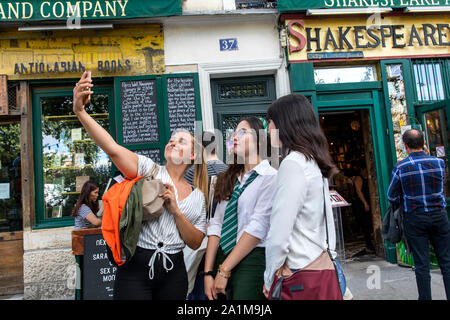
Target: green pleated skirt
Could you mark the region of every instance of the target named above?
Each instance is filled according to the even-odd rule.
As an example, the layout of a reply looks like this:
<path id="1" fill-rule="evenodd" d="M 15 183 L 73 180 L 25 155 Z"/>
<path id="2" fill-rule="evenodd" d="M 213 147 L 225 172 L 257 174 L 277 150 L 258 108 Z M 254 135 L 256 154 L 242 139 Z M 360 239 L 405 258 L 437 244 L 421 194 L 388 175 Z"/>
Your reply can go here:
<path id="1" fill-rule="evenodd" d="M 266 299 L 263 293 L 264 277 L 265 265 L 265 248 L 256 247 L 232 270 L 230 279 L 228 281 L 227 290 L 230 290 L 230 296 L 232 300 L 266 300 Z M 217 272 L 219 264 L 222 264 L 226 257 L 222 249 L 219 246 L 214 267 L 214 271 Z"/>

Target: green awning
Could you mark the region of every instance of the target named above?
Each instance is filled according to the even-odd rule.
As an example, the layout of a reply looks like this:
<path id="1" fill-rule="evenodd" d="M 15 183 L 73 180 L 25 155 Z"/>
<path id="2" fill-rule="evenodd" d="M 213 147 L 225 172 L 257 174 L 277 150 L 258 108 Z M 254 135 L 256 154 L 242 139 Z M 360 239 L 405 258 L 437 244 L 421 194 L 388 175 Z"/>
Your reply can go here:
<path id="1" fill-rule="evenodd" d="M 36 0 L 17 1 L 11 0 L 0 0 L 0 22 L 17 22 L 63 20 L 67 20 L 71 18 L 80 18 L 81 21 L 88 20 L 104 20 L 127 19 L 182 15 L 182 7 L 181 0 L 77 0 L 50 0 L 46 1 Z"/>
<path id="2" fill-rule="evenodd" d="M 323 9 L 330 8 L 328 9 L 345 8 L 357 8 L 388 7 L 395 8 L 418 7 L 422 7 L 445 6 L 450 7 L 448 0 L 277 0 L 277 7 L 280 12 L 299 11 L 304 11 L 308 9 Z"/>

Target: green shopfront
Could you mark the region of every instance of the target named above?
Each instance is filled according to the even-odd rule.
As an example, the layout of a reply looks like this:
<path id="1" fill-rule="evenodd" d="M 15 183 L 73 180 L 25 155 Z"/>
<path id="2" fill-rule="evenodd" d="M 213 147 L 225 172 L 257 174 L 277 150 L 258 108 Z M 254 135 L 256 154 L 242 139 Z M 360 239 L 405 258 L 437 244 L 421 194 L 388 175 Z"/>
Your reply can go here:
<path id="1" fill-rule="evenodd" d="M 108 180 L 116 171 L 107 155 L 97 148 L 75 117 L 71 106 L 73 86 L 84 70 L 90 70 L 96 87 L 88 112 L 121 144 L 134 151 L 161 160 L 163 148 L 172 130 L 198 119 L 201 113 L 197 73 L 167 73 L 164 57 L 164 31 L 161 17 L 182 15 L 182 0 L 122 1 L 0 1 L 0 142 L 0 254 L 5 258 L 0 261 L 0 295 L 24 293 L 24 299 L 73 299 L 77 287 L 71 235 L 74 223 L 71 211 L 79 196 L 81 187 L 86 180 L 94 180 L 100 187 L 100 198 L 104 191 Z M 184 104 L 186 110 L 177 107 Z"/>
<path id="2" fill-rule="evenodd" d="M 334 180 L 334 187 L 350 202 L 356 198 L 349 179 L 364 166 L 368 172 L 368 186 L 370 191 L 371 235 L 378 256 L 383 256 L 390 262 L 411 264 L 411 258 L 406 254 L 402 243 L 396 245 L 383 241 L 381 234 L 381 223 L 388 206 L 387 193 L 392 169 L 395 163 L 407 156 L 401 142 L 401 133 L 410 128 L 420 128 L 426 134 L 426 145 L 430 154 L 444 159 L 447 164 L 450 157 L 449 123 L 450 109 L 450 6 L 445 0 L 423 1 L 404 1 L 400 0 L 378 1 L 325 0 L 311 1 L 279 0 L 277 5 L 281 15 L 279 24 L 283 26 L 282 37 L 287 58 L 292 92 L 302 93 L 309 98 L 315 108 L 328 140 L 331 154 L 341 172 Z M 345 246 L 351 250 L 353 243 L 363 242 L 364 228 L 360 228 L 352 208 L 342 208 Z M 444 188 L 448 204 L 450 200 L 450 178 L 448 167 Z"/>

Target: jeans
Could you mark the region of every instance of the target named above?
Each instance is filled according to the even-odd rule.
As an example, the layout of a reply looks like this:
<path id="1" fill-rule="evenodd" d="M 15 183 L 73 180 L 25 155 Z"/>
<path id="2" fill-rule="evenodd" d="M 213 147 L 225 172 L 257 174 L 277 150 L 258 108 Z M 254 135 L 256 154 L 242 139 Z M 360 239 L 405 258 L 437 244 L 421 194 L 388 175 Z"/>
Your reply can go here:
<path id="1" fill-rule="evenodd" d="M 431 300 L 431 285 L 430 266 L 429 243 L 433 245 L 443 278 L 447 300 L 450 300 L 450 224 L 448 219 L 447 212 L 445 210 L 428 213 L 406 213 L 404 216 L 404 224 L 406 236 L 414 258 L 416 280 L 419 296 L 419 300 Z"/>

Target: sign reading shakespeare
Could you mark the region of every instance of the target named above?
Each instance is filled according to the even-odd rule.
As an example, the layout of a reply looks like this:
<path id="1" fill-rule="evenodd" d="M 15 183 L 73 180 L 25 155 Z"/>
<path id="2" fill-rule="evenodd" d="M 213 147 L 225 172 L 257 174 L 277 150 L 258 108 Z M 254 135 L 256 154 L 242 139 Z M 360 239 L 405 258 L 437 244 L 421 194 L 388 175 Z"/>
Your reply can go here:
<path id="1" fill-rule="evenodd" d="M 362 18 L 354 18 L 349 22 L 349 18 L 305 19 L 286 20 L 286 25 L 289 36 L 289 60 L 293 62 L 311 59 L 356 58 L 377 58 L 403 56 L 449 55 L 450 37 L 450 25 L 443 21 L 449 21 L 449 15 L 442 15 L 438 17 L 429 16 L 425 19 L 421 17 L 384 17 L 379 24 L 368 24 L 369 20 Z"/>
<path id="2" fill-rule="evenodd" d="M 66 20 L 71 17 L 85 19 L 89 20 L 94 19 L 123 19 L 138 18 L 160 16 L 181 15 L 181 0 L 153 0 L 149 1 L 135 0 L 109 0 L 57 1 L 53 0 L 49 1 L 32 0 L 26 1 L 8 1 L 0 0 L 0 21 L 31 21 L 54 20 Z"/>
<path id="3" fill-rule="evenodd" d="M 325 9 L 348 8 L 366 8 L 379 7 L 383 8 L 388 7 L 395 8 L 418 7 L 446 6 L 450 6 L 450 0 L 277 0 L 277 7 L 280 12 L 294 11 L 298 11 L 310 9 Z"/>

